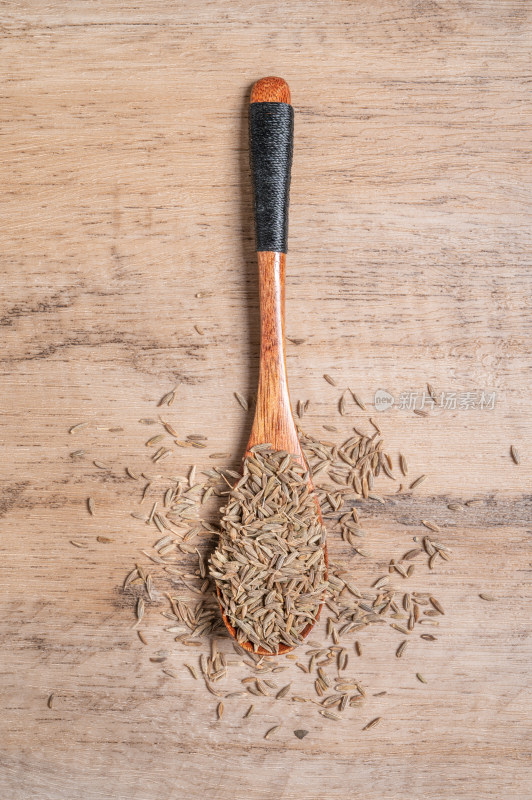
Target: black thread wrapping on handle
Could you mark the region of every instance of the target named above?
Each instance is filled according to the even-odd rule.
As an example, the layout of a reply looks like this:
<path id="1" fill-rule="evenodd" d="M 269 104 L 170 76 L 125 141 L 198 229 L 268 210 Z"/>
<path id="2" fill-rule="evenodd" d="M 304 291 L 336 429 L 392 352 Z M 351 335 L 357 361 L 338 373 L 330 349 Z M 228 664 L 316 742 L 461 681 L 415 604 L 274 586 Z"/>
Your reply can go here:
<path id="1" fill-rule="evenodd" d="M 250 134 L 250 160 L 253 181 L 256 235 L 256 251 L 266 251 L 287 252 L 289 191 L 293 149 L 293 138 L 294 118 L 293 107 L 287 103 L 273 102 L 250 103 L 249 112 Z"/>

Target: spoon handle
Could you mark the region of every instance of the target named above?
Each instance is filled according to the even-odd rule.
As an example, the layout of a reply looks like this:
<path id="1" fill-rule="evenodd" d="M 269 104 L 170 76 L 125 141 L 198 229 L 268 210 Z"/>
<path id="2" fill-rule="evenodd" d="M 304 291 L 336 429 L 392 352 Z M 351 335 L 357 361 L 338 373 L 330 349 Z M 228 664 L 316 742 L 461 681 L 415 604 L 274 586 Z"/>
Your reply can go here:
<path id="1" fill-rule="evenodd" d="M 257 257 L 259 270 L 261 337 L 259 382 L 255 415 L 248 450 L 255 444 L 271 443 L 274 448 L 300 454 L 300 447 L 289 399 L 286 371 L 284 337 L 285 266 L 287 247 L 289 192 L 293 145 L 293 109 L 290 103 L 290 90 L 282 78 L 268 77 L 257 82 L 252 89 L 249 112 L 250 124 L 250 158 L 253 183 Z"/>
<path id="2" fill-rule="evenodd" d="M 277 252 L 286 254 L 287 250 L 289 192 L 293 145 L 293 109 L 290 103 L 290 93 L 286 82 L 279 78 L 264 78 L 255 84 L 251 93 L 249 114 L 250 126 L 250 156 L 254 193 L 255 222 L 256 230 L 256 248 L 258 252 Z"/>

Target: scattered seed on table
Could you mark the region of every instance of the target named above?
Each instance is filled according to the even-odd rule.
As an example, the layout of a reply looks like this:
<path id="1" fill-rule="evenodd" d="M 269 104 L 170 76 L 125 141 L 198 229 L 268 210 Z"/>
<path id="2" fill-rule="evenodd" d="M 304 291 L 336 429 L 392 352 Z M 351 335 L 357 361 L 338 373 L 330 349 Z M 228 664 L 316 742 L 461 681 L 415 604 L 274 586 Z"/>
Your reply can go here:
<path id="1" fill-rule="evenodd" d="M 123 588 L 124 589 L 126 589 L 129 585 L 131 583 L 137 578 L 139 577 L 138 571 L 139 570 L 135 567 L 126 577 L 124 581 Z"/>
<path id="2" fill-rule="evenodd" d="M 164 435 L 163 434 L 159 434 L 152 437 L 148 440 L 146 441 L 145 446 L 147 447 L 151 447 L 160 442 L 164 439 Z"/>
<path id="3" fill-rule="evenodd" d="M 362 730 L 368 730 L 378 725 L 380 722 L 382 718 L 381 717 L 377 717 L 372 720 L 364 726 Z"/>
<path id="4" fill-rule="evenodd" d="M 421 683 L 426 684 L 427 682 L 427 681 L 421 673 L 416 673 L 416 677 Z"/>
<path id="5" fill-rule="evenodd" d="M 276 695 L 276 699 L 280 699 L 286 696 L 290 690 L 291 684 L 286 685 L 280 689 Z"/>
<path id="6" fill-rule="evenodd" d="M 148 643 L 145 637 L 143 632 L 139 630 L 137 630 L 137 633 L 138 637 L 142 643 L 142 644 L 147 645 Z"/>
<path id="7" fill-rule="evenodd" d="M 397 658 L 401 658 L 408 644 L 408 640 L 404 640 L 399 646 L 396 651 L 396 656 Z"/>
<path id="8" fill-rule="evenodd" d="M 409 634 L 410 632 L 408 629 L 403 626 L 399 625 L 395 623 L 391 623 L 390 627 L 405 635 Z"/>
<path id="9" fill-rule="evenodd" d="M 87 547 L 87 543 L 77 540 L 70 540 L 70 543 L 74 546 L 78 548 L 85 548 Z"/>
<path id="10" fill-rule="evenodd" d="M 178 433 L 177 431 L 172 424 L 165 420 L 161 418 L 159 418 L 161 423 L 164 427 L 168 434 L 172 436 L 177 438 L 178 437 Z"/>
<path id="11" fill-rule="evenodd" d="M 138 598 L 137 602 L 136 611 L 137 620 L 140 622 L 144 616 L 145 606 L 144 600 L 142 598 Z"/>
<path id="12" fill-rule="evenodd" d="M 346 391 L 344 391 L 339 401 L 339 413 L 343 416 L 345 416 L 347 412 L 346 399 Z"/>
<path id="13" fill-rule="evenodd" d="M 411 560 L 415 558 L 424 551 L 420 548 L 415 548 L 413 549 L 408 551 L 402 556 L 402 560 Z"/>
<path id="14" fill-rule="evenodd" d="M 202 327 L 197 324 L 195 324 L 194 327 L 196 331 L 199 335 L 204 335 L 204 331 Z"/>
<path id="15" fill-rule="evenodd" d="M 104 536 L 97 536 L 96 538 L 99 543 L 108 544 L 108 543 L 112 543 L 114 540 L 108 537 Z"/>
<path id="16" fill-rule="evenodd" d="M 355 651 L 358 657 L 362 656 L 362 647 L 359 641 L 357 640 L 354 645 Z"/>
<path id="17" fill-rule="evenodd" d="M 88 499 L 87 497 L 87 504 L 88 510 L 91 515 L 94 515 L 95 506 L 93 498 L 89 497 Z"/>
<path id="18" fill-rule="evenodd" d="M 246 411 L 248 411 L 249 407 L 248 401 L 246 399 L 243 395 L 238 392 L 234 392 L 234 395 L 241 407 Z"/>
<path id="19" fill-rule="evenodd" d="M 265 733 L 264 738 L 264 739 L 268 739 L 273 735 L 274 735 L 277 730 L 281 727 L 280 725 L 276 725 L 272 727 Z"/>
<path id="20" fill-rule="evenodd" d="M 378 434 L 381 434 L 381 430 L 375 421 L 370 417 L 369 416 L 369 421 L 374 428 Z M 388 464 L 390 470 L 391 470 L 391 466 L 392 465 Z M 390 477 L 392 477 L 391 474 Z"/>
<path id="21" fill-rule="evenodd" d="M 254 709 L 254 705 L 253 704 L 249 706 L 249 707 L 243 716 L 243 718 L 247 718 L 251 716 L 253 713 Z"/>
<path id="22" fill-rule="evenodd" d="M 163 673 L 174 679 L 178 679 L 179 677 L 178 673 L 170 668 L 166 668 L 162 670 Z"/>
<path id="23" fill-rule="evenodd" d="M 198 679 L 198 676 L 195 668 L 191 665 L 187 663 L 183 664 L 189 671 L 193 678 L 196 680 Z"/>
<path id="24" fill-rule="evenodd" d="M 445 614 L 445 612 L 442 606 L 439 601 L 435 598 L 431 596 L 429 599 L 430 603 L 431 603 L 436 611 L 443 615 Z"/>
<path id="25" fill-rule="evenodd" d="M 496 599 L 494 596 L 488 593 L 479 593 L 479 597 L 484 600 L 487 601 L 495 601 Z"/>
<path id="26" fill-rule="evenodd" d="M 512 459 L 516 465 L 520 465 L 520 457 L 516 447 L 513 444 L 510 448 L 510 454 Z"/>
<path id="27" fill-rule="evenodd" d="M 69 429 L 69 434 L 72 434 L 77 432 L 83 429 L 88 426 L 89 422 L 82 422 L 77 424 L 76 424 Z"/>
<path id="28" fill-rule="evenodd" d="M 49 709 L 52 709 L 53 705 L 54 697 L 55 699 L 55 694 L 53 693 L 51 694 L 50 694 L 47 700 L 47 705 Z"/>
<path id="29" fill-rule="evenodd" d="M 362 410 L 366 411 L 367 409 L 364 403 L 358 395 L 351 389 L 349 389 L 354 401 Z"/>
<path id="30" fill-rule="evenodd" d="M 171 406 L 174 401 L 176 393 L 177 386 L 162 397 L 158 403 L 158 406 L 166 405 Z"/>
<path id="31" fill-rule="evenodd" d="M 413 489 L 420 485 L 420 484 L 426 480 L 427 476 L 423 474 L 417 478 L 411 483 L 409 489 Z"/>
<path id="32" fill-rule="evenodd" d="M 219 702 L 217 706 L 217 716 L 218 720 L 222 720 L 224 710 L 224 706 L 223 702 Z"/>
<path id="33" fill-rule="evenodd" d="M 332 720 L 337 721 L 341 720 L 341 716 L 331 711 L 324 709 L 319 709 L 318 713 L 327 718 Z"/>
<path id="34" fill-rule="evenodd" d="M 333 386 L 337 386 L 337 384 L 335 380 L 329 375 L 328 374 L 324 374 L 323 377 L 329 384 Z"/>
<path id="35" fill-rule="evenodd" d="M 461 510 L 462 506 L 460 504 L 456 503 L 452 503 L 447 505 L 448 509 L 452 511 L 457 511 Z"/>

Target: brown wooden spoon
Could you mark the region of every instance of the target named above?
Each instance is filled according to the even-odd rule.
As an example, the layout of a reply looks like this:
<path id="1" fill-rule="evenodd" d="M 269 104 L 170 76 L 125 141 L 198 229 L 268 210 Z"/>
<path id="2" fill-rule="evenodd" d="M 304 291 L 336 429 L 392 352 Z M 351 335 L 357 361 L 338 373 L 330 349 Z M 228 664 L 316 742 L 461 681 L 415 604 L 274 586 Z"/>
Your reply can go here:
<path id="1" fill-rule="evenodd" d="M 308 469 L 301 447 L 290 403 L 286 370 L 284 337 L 285 273 L 289 190 L 293 135 L 293 116 L 289 87 L 283 79 L 274 77 L 260 79 L 253 87 L 250 100 L 250 129 L 251 163 L 255 200 L 255 217 L 259 274 L 261 334 L 259 380 L 255 416 L 245 456 L 250 455 L 251 447 L 269 442 L 274 450 L 284 450 L 293 454 L 300 463 Z M 250 651 L 265 655 L 273 655 L 260 646 L 255 652 L 251 642 L 240 645 Z M 301 634 L 306 637 L 318 619 L 323 603 L 323 599 L 314 621 L 308 624 Z M 310 478 L 309 486 L 315 497 L 317 514 L 323 525 L 319 502 Z M 236 638 L 236 632 L 221 609 L 224 622 L 232 636 Z M 294 648 L 281 643 L 278 650 L 279 654 L 288 652 Z M 324 558 L 327 567 L 327 550 L 324 546 Z"/>

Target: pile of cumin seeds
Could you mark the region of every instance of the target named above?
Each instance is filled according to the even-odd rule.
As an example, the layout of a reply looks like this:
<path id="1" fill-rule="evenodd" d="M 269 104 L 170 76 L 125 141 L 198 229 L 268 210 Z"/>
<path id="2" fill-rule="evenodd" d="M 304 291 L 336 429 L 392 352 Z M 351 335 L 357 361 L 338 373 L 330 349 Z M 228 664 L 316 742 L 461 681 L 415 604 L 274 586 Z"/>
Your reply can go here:
<path id="1" fill-rule="evenodd" d="M 393 551 L 385 574 L 365 543 L 372 534 L 364 530 L 365 508 L 371 503 L 373 518 L 378 504 L 389 503 L 389 496 L 404 490 L 393 473 L 406 474 L 406 458 L 387 453 L 383 437 L 369 416 L 356 412 L 355 426 L 344 441 L 323 441 L 305 430 L 299 430 L 301 444 L 320 502 L 328 532 L 329 563 L 325 607 L 309 638 L 292 654 L 266 656 L 245 650 L 229 636 L 222 619 L 216 592 L 216 578 L 210 575 L 209 560 L 220 544 L 220 506 L 232 503 L 230 494 L 244 475 L 208 459 L 212 447 L 202 434 L 177 435 L 187 424 L 173 412 L 173 420 L 144 418 L 138 422 L 152 426 L 153 434 L 175 438 L 178 448 L 153 475 L 153 458 L 149 448 L 139 447 L 147 460 L 148 472 L 125 465 L 130 501 L 114 506 L 135 518 L 143 545 L 130 566 L 122 590 L 125 603 L 132 612 L 133 630 L 152 669 L 159 669 L 170 691 L 179 691 L 180 681 L 208 706 L 213 724 L 232 724 L 248 715 L 260 738 L 277 721 L 292 719 L 296 729 L 301 713 L 309 729 L 311 716 L 321 725 L 355 724 L 361 731 L 365 723 L 382 710 L 382 702 L 372 699 L 387 694 L 369 687 L 358 675 L 369 647 L 360 648 L 360 639 L 370 646 L 375 625 L 388 629 L 390 662 L 396 664 L 396 652 L 402 640 L 409 640 L 409 649 L 400 663 L 410 668 L 413 676 L 424 669 L 419 648 L 434 647 L 444 608 L 431 593 L 416 591 L 416 569 L 425 578 L 452 554 L 445 544 L 424 534 L 440 534 L 437 524 L 420 519 L 400 557 Z M 85 507 L 90 530 L 97 531 L 99 498 L 96 490 L 93 517 Z M 340 439 L 340 432 L 335 425 L 324 425 L 328 438 Z M 73 428 L 75 436 L 85 437 L 88 422 Z M 182 461 L 187 449 L 194 454 L 195 465 Z M 82 442 L 92 461 L 91 441 Z M 224 703 L 223 720 L 218 719 L 217 706 Z M 171 636 L 173 643 L 160 642 Z M 364 571 L 358 568 L 364 558 Z"/>
<path id="2" fill-rule="evenodd" d="M 370 499 L 383 502 L 382 497 L 374 492 L 376 478 L 382 473 L 394 481 L 392 458 L 384 450 L 384 442 L 377 430 L 371 436 L 354 427 L 354 435 L 339 444 L 320 441 L 300 429 L 299 433 L 301 445 L 311 472 L 312 477 L 319 489 L 318 498 L 323 512 L 337 512 L 350 500 Z M 325 477 L 330 482 L 324 483 Z"/>
<path id="3" fill-rule="evenodd" d="M 272 654 L 278 652 L 280 643 L 294 648 L 303 641 L 304 631 L 315 619 L 326 590 L 326 567 L 324 553 L 326 531 L 320 519 L 315 496 L 309 485 L 309 472 L 289 452 L 272 450 L 268 443 L 251 447 L 251 454 L 244 459 L 242 477 L 229 494 L 229 503 L 223 510 L 219 542 L 210 559 L 210 575 L 215 580 L 225 615 L 235 630 L 237 643 L 251 642 L 256 653 L 259 647 Z"/>

